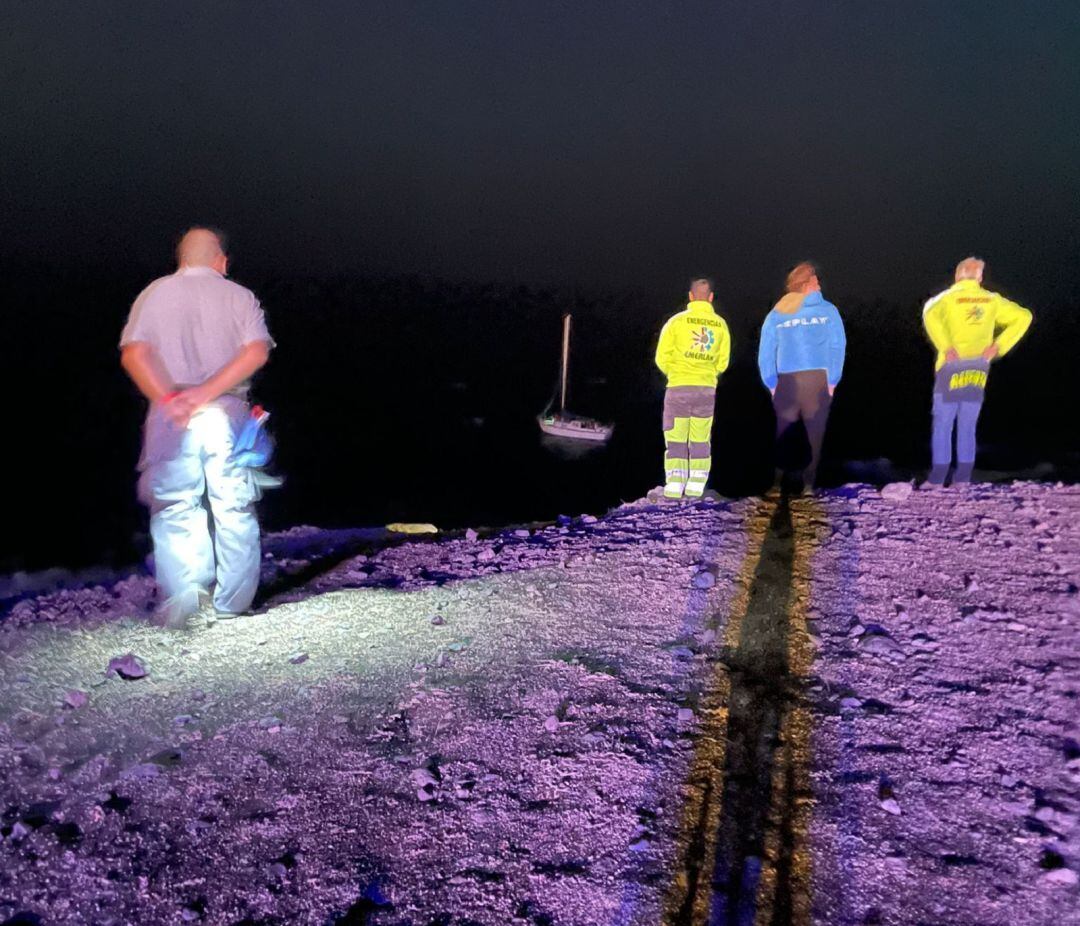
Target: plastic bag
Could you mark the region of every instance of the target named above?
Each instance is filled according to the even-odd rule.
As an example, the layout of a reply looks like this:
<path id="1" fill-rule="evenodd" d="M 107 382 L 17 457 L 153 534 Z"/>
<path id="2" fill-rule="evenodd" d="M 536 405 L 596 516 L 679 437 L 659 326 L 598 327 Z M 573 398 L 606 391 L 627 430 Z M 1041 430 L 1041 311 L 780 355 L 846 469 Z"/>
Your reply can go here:
<path id="1" fill-rule="evenodd" d="M 254 468 L 262 468 L 268 464 L 273 454 L 273 442 L 264 425 L 270 416 L 268 411 L 257 405 L 252 407 L 249 415 L 236 439 L 230 461 L 233 465 Z"/>

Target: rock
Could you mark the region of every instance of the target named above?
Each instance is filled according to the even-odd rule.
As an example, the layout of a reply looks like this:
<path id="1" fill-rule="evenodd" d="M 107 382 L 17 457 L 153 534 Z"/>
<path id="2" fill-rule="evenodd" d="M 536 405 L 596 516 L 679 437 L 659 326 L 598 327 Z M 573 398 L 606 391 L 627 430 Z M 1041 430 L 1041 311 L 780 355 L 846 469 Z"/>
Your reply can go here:
<path id="1" fill-rule="evenodd" d="M 429 768 L 423 767 L 412 770 L 410 774 L 410 779 L 417 788 L 433 788 L 438 786 L 438 780 Z"/>
<path id="2" fill-rule="evenodd" d="M 122 656 L 111 659 L 108 665 L 107 673 L 114 672 L 122 678 L 128 680 L 135 680 L 145 677 L 148 673 L 138 658 L 132 652 Z"/>
<path id="3" fill-rule="evenodd" d="M 543 725 L 545 730 L 551 733 L 554 733 L 558 731 L 560 724 L 558 718 L 553 715 L 546 718 Z"/>
<path id="4" fill-rule="evenodd" d="M 422 803 L 436 799 L 436 789 L 438 785 L 438 780 L 434 774 L 427 768 L 419 768 L 414 770 L 410 774 L 410 778 L 413 784 L 416 788 L 416 796 Z"/>
<path id="5" fill-rule="evenodd" d="M 902 811 L 899 804 L 895 799 L 890 797 L 878 802 L 881 809 L 892 815 L 896 816 L 901 815 Z"/>
<path id="6" fill-rule="evenodd" d="M 130 767 L 123 772 L 120 777 L 125 780 L 150 780 L 162 775 L 162 766 L 151 762 L 147 763 L 139 763 Z"/>
<path id="7" fill-rule="evenodd" d="M 901 648 L 892 638 L 885 634 L 867 632 L 859 637 L 857 643 L 861 651 L 880 656 L 902 656 L 903 652 Z"/>
<path id="8" fill-rule="evenodd" d="M 1077 885 L 1080 879 L 1076 871 L 1065 867 L 1059 867 L 1046 872 L 1042 875 L 1041 880 L 1044 883 L 1059 886 L 1072 886 Z"/>
<path id="9" fill-rule="evenodd" d="M 475 542 L 478 538 L 478 533 L 474 529 L 470 528 L 466 530 L 465 535 L 466 540 L 470 542 Z"/>
<path id="10" fill-rule="evenodd" d="M 440 614 L 436 614 L 430 617 L 430 623 L 435 626 L 443 626 L 446 622 L 444 617 Z"/>
<path id="11" fill-rule="evenodd" d="M 260 728 L 268 730 L 273 729 L 280 729 L 282 721 L 278 716 L 270 715 L 261 719 L 258 724 Z"/>
<path id="12" fill-rule="evenodd" d="M 454 792 L 456 797 L 463 800 L 470 799 L 473 795 L 473 791 L 476 785 L 475 780 L 466 780 L 455 786 Z"/>
<path id="13" fill-rule="evenodd" d="M 888 484 L 881 489 L 881 497 L 891 502 L 898 503 L 908 500 L 914 491 L 912 484 L 907 482 L 897 482 Z"/>
<path id="14" fill-rule="evenodd" d="M 428 523 L 417 523 L 395 522 L 386 525 L 387 530 L 395 533 L 414 534 L 438 534 L 438 529 L 435 525 Z"/>
<path id="15" fill-rule="evenodd" d="M 704 570 L 697 573 L 693 578 L 691 584 L 696 589 L 707 589 L 713 587 L 716 583 L 716 576 L 710 571 Z"/>
<path id="16" fill-rule="evenodd" d="M 842 699 L 840 703 L 840 707 L 847 709 L 857 709 L 861 707 L 863 703 L 859 698 L 849 696 Z"/>
<path id="17" fill-rule="evenodd" d="M 479 562 L 490 562 L 496 558 L 496 554 L 491 548 L 485 547 L 476 554 L 476 560 Z"/>
<path id="18" fill-rule="evenodd" d="M 1049 806 L 1042 806 L 1037 809 L 1034 814 L 1035 818 L 1041 822 L 1049 824 L 1054 824 L 1058 815 L 1054 808 Z"/>
<path id="19" fill-rule="evenodd" d="M 678 710 L 677 718 L 679 722 L 690 722 L 694 720 L 695 715 L 693 710 L 688 708 L 682 708 Z"/>
<path id="20" fill-rule="evenodd" d="M 597 518 L 595 516 L 588 514 L 584 514 L 579 518 L 583 524 L 592 524 L 597 522 Z"/>
<path id="21" fill-rule="evenodd" d="M 513 536 L 517 538 L 525 539 L 530 536 L 530 532 L 526 529 L 517 529 L 513 531 Z"/>
<path id="22" fill-rule="evenodd" d="M 66 694 L 63 701 L 64 706 L 71 709 L 78 709 L 83 707 L 88 703 L 89 697 L 86 692 L 76 689 L 70 689 Z"/>
<path id="23" fill-rule="evenodd" d="M 298 665 L 306 662 L 309 658 L 309 654 L 306 652 L 297 652 L 288 657 L 289 662 L 294 665 Z"/>

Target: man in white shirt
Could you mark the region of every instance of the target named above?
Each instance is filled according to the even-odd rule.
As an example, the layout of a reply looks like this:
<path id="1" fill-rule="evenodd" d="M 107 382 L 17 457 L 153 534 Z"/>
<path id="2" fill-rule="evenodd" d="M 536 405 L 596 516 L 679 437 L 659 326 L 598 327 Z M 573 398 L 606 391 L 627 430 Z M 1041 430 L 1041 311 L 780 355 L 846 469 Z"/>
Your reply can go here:
<path id="1" fill-rule="evenodd" d="M 236 436 L 249 414 L 246 399 L 250 377 L 267 362 L 272 343 L 259 302 L 250 291 L 226 279 L 227 260 L 222 233 L 199 226 L 186 232 L 177 249 L 178 271 L 151 283 L 136 299 L 120 340 L 122 366 L 150 403 L 140 464 L 139 498 L 150 507 L 156 578 L 163 597 L 159 612 L 166 626 L 181 628 L 200 607 L 214 583 L 213 605 L 220 616 L 234 616 L 249 609 L 258 585 L 260 560 L 259 529 L 253 506 L 259 492 L 250 469 L 230 462 Z M 207 515 L 215 521 L 212 541 Z"/>

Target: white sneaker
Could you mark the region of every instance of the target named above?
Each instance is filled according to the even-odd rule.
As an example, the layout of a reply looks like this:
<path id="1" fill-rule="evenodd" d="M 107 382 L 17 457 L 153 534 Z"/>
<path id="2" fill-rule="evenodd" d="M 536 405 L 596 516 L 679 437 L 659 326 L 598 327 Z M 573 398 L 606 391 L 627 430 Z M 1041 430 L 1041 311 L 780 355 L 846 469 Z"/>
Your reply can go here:
<path id="1" fill-rule="evenodd" d="M 189 623 L 189 619 L 199 612 L 209 601 L 209 595 L 206 590 L 198 586 L 191 586 L 163 601 L 158 607 L 156 613 L 156 622 L 168 629 L 180 630 L 187 629 Z"/>

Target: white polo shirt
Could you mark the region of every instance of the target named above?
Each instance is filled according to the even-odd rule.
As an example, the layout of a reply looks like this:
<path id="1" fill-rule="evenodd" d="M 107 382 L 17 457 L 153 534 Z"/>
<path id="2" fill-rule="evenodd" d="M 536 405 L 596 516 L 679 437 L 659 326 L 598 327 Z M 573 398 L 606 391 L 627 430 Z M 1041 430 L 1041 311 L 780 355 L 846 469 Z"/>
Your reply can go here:
<path id="1" fill-rule="evenodd" d="M 229 280 L 210 267 L 183 267 L 174 274 L 154 280 L 135 300 L 120 339 L 120 348 L 137 341 L 150 344 L 171 382 L 182 388 L 201 384 L 228 363 L 243 346 L 260 340 L 274 347 L 259 301 L 251 291 Z M 234 394 L 245 397 L 249 384 L 245 381 L 230 391 Z"/>

